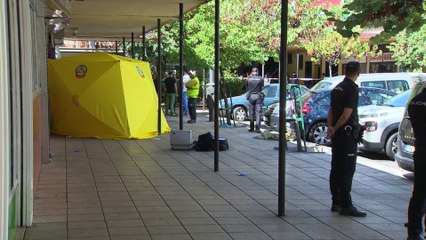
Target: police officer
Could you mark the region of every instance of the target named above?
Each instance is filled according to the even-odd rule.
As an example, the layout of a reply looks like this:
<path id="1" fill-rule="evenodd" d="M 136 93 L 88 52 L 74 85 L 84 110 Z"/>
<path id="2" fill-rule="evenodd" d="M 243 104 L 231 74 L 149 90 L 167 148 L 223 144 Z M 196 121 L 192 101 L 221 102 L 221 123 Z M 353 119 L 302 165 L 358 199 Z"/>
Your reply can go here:
<path id="1" fill-rule="evenodd" d="M 415 150 L 413 155 L 414 163 L 414 183 L 413 190 L 408 209 L 408 240 L 418 240 L 422 239 L 423 230 L 422 227 L 422 218 L 424 217 L 426 208 L 426 88 L 423 88 L 422 92 L 413 98 L 408 105 L 408 111 L 413 129 L 415 138 Z"/>
<path id="2" fill-rule="evenodd" d="M 350 194 L 352 186 L 352 182 L 356 167 L 357 149 L 357 141 L 353 135 L 354 124 L 358 122 L 358 114 L 357 110 L 358 104 L 358 87 L 355 83 L 359 75 L 360 69 L 360 63 L 356 61 L 351 61 L 346 64 L 345 71 L 345 77 L 342 82 L 337 85 L 332 91 L 331 96 L 331 103 L 328 115 L 327 123 L 328 129 L 327 136 L 332 142 L 332 154 L 330 178 L 330 188 L 332 196 L 332 204 L 331 211 L 336 212 L 340 212 L 341 215 L 345 215 L 357 217 L 365 217 L 366 213 L 360 211 L 353 205 Z"/>
<path id="3" fill-rule="evenodd" d="M 257 67 L 253 67 L 250 75 L 247 80 L 247 89 L 248 91 L 246 96 L 249 103 L 250 128 L 248 132 L 254 132 L 256 127 L 256 132 L 259 133 L 261 132 L 260 128 L 261 124 L 261 113 L 263 101 L 263 97 L 261 91 L 264 85 L 264 79 L 259 75 L 259 71 Z M 256 126 L 254 124 L 254 120 L 256 117 Z"/>

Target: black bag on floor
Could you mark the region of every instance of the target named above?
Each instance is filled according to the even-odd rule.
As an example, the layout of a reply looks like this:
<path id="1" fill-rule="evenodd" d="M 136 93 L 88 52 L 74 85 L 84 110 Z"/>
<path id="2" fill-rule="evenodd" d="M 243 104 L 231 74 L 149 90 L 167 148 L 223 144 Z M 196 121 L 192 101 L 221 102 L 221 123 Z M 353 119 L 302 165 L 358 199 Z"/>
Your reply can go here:
<path id="1" fill-rule="evenodd" d="M 199 135 L 198 138 L 198 140 L 195 145 L 195 150 L 198 151 L 213 151 L 213 145 L 214 145 L 212 133 L 208 132 L 207 133 Z"/>
<path id="2" fill-rule="evenodd" d="M 223 138 L 219 137 L 219 151 L 221 151 L 228 150 L 229 148 L 228 140 L 225 138 Z M 213 141 L 213 144 L 215 147 L 214 143 Z M 214 139 L 213 140 L 214 142 Z"/>

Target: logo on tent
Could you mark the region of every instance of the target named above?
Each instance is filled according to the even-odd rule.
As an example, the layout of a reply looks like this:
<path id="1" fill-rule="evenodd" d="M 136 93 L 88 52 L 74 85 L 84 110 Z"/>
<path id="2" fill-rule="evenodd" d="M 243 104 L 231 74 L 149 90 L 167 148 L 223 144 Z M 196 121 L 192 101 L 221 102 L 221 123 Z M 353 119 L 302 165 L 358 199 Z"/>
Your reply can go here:
<path id="1" fill-rule="evenodd" d="M 145 78 L 145 76 L 142 70 L 139 66 L 136 66 L 136 69 L 141 77 L 144 78 Z"/>
<path id="2" fill-rule="evenodd" d="M 76 67 L 75 72 L 75 76 L 78 78 L 82 78 L 86 76 L 87 71 L 87 67 L 84 65 L 80 65 Z"/>

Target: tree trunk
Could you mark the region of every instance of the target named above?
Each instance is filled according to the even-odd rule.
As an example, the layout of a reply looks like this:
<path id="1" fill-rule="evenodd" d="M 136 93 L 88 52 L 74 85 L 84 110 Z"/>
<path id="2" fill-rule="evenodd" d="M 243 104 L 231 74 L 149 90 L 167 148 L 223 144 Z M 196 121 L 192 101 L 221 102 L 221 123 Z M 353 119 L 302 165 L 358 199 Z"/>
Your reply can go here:
<path id="1" fill-rule="evenodd" d="M 329 61 L 329 74 L 331 78 L 333 76 L 332 71 L 332 65 Z"/>

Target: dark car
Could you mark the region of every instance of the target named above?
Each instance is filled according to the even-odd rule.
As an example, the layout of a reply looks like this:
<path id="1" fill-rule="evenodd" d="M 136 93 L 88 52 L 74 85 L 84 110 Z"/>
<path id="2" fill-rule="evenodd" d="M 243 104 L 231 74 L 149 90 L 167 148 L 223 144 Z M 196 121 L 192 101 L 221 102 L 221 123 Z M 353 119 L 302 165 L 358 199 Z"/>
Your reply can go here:
<path id="1" fill-rule="evenodd" d="M 326 138 L 327 134 L 327 124 L 326 124 L 331 98 L 331 89 L 327 90 L 315 91 L 310 91 L 304 94 L 301 99 L 302 103 L 302 111 L 304 115 L 304 128 L 305 130 L 304 135 L 308 141 L 323 145 L 330 145 L 330 140 Z M 359 95 L 358 106 L 362 106 L 376 104 L 381 104 L 397 94 L 395 92 L 391 92 L 383 89 L 375 88 L 359 87 Z"/>
<path id="2" fill-rule="evenodd" d="M 397 147 L 397 151 L 395 155 L 395 159 L 398 165 L 402 168 L 408 171 L 414 172 L 414 168 L 413 155 L 415 149 L 414 144 L 414 134 L 409 115 L 408 114 L 407 108 L 409 101 L 406 106 L 404 116 L 399 126 L 398 134 Z M 424 87 L 424 83 L 420 82 L 415 85 L 412 91 L 409 99 L 411 99 L 422 91 Z"/>

